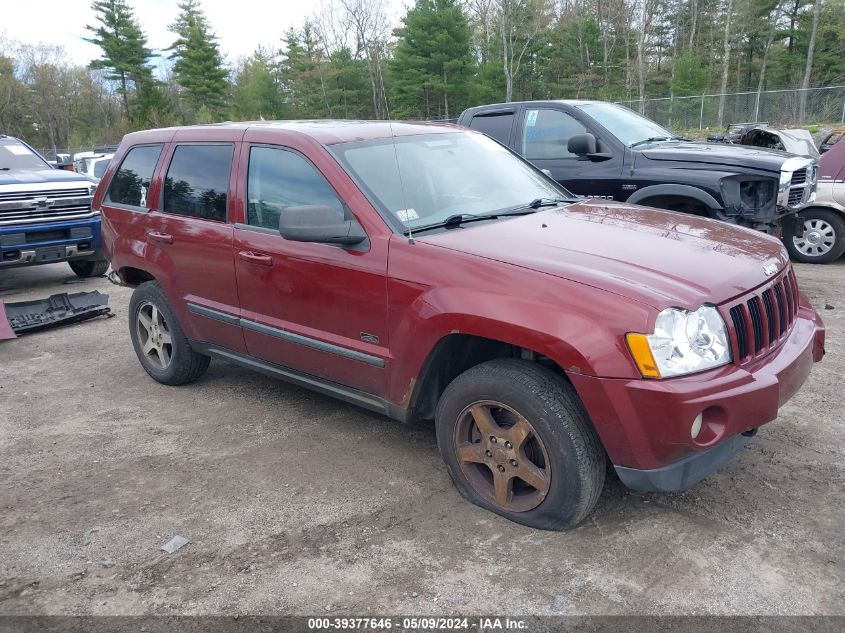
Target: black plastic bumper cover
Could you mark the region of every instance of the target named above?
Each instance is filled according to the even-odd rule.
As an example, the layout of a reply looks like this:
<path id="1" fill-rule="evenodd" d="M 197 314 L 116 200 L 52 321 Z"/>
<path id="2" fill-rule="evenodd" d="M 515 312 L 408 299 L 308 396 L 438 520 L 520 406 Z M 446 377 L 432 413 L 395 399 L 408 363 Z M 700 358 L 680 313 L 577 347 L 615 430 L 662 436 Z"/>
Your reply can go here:
<path id="1" fill-rule="evenodd" d="M 7 303 L 1 307 L 5 309 L 5 316 L 14 334 L 23 334 L 86 320 L 102 315 L 111 316 L 107 295 L 94 291 L 71 294 L 63 293 L 53 295 L 46 299 L 25 302 Z M 0 309 L 1 318 L 4 310 Z"/>
<path id="2" fill-rule="evenodd" d="M 642 470 L 619 466 L 613 466 L 623 484 L 634 490 L 649 492 L 674 492 L 686 490 L 719 469 L 745 447 L 755 433 L 744 435 L 737 435 L 727 439 L 708 450 L 692 454 L 676 462 L 660 468 L 651 470 Z"/>

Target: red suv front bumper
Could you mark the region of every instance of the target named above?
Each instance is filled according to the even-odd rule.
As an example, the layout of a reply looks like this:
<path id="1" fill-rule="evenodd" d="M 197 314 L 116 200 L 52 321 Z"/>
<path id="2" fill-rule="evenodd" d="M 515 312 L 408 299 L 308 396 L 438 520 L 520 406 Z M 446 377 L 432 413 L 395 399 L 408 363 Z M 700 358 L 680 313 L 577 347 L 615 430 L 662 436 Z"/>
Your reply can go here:
<path id="1" fill-rule="evenodd" d="M 637 490 L 674 491 L 688 488 L 719 468 L 743 448 L 759 427 L 775 419 L 779 408 L 796 393 L 809 375 L 812 365 L 824 356 L 824 327 L 817 313 L 804 303 L 789 336 L 777 350 L 753 363 L 741 367 L 732 365 L 692 376 L 663 380 L 597 378 L 578 374 L 568 374 L 584 403 L 621 480 L 628 486 Z M 692 425 L 698 414 L 702 414 L 701 431 L 692 438 Z"/>

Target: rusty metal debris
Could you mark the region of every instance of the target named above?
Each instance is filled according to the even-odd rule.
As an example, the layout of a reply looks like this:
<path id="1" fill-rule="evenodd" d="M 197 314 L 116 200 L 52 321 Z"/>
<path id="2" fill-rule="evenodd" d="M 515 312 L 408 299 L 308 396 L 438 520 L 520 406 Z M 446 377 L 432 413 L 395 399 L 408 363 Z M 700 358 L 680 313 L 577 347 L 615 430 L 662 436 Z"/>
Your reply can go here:
<path id="1" fill-rule="evenodd" d="M 100 316 L 113 316 L 108 305 L 108 295 L 95 291 L 70 294 L 66 293 L 55 294 L 46 299 L 9 303 L 0 302 L 0 340 L 14 338 L 18 335 L 79 322 Z"/>

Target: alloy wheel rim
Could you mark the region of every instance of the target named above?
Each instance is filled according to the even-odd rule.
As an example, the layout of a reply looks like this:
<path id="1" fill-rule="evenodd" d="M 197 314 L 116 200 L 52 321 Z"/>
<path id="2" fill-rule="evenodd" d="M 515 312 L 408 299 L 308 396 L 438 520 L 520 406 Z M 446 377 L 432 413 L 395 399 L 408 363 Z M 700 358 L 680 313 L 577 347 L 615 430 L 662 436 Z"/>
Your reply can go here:
<path id="1" fill-rule="evenodd" d="M 803 254 L 812 257 L 817 257 L 828 253 L 834 246 L 836 242 L 836 235 L 834 227 L 825 220 L 818 218 L 810 218 L 804 220 L 803 227 L 803 233 L 799 236 L 793 236 L 793 242 L 796 249 Z"/>
<path id="2" fill-rule="evenodd" d="M 552 475 L 551 466 L 545 446 L 534 428 L 526 418 L 504 403 L 493 401 L 479 401 L 468 406 L 460 414 L 455 428 L 454 443 L 456 455 L 462 472 L 471 486 L 482 498 L 504 510 L 515 512 L 525 512 L 538 506 L 548 494 Z"/>
<path id="3" fill-rule="evenodd" d="M 163 314 L 156 305 L 146 300 L 139 307 L 136 320 L 136 334 L 143 354 L 147 361 L 157 369 L 163 370 L 170 366 L 172 358 L 172 337 Z"/>

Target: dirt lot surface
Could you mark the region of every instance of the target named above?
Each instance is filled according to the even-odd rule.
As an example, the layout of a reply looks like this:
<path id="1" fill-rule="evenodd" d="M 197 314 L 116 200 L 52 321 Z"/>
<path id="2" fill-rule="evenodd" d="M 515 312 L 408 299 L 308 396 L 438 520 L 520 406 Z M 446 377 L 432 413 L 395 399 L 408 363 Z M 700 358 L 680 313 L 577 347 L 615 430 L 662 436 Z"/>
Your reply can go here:
<path id="1" fill-rule="evenodd" d="M 547 533 L 518 526 L 464 502 L 452 486 L 437 453 L 432 429 L 406 427 L 359 409 L 217 361 L 200 383 L 176 388 L 155 384 L 141 369 L 128 339 L 126 316 L 130 292 L 100 279 L 77 282 L 64 264 L 0 272 L 0 300 L 13 301 L 94 289 L 109 293 L 115 316 L 0 343 L 0 614 L 182 614 L 215 613 L 374 614 L 450 613 L 569 614 L 845 614 L 845 421 L 845 259 L 833 266 L 797 266 L 800 284 L 821 311 L 828 328 L 828 354 L 803 389 L 730 465 L 682 495 L 629 493 L 617 482 L 609 482 L 592 517 L 569 533 Z M 159 549 L 176 534 L 191 542 L 173 555 Z"/>

